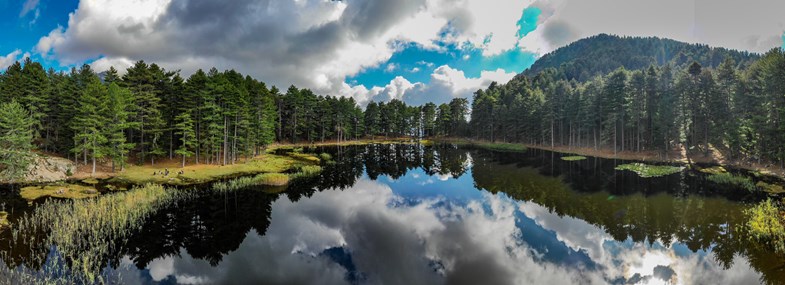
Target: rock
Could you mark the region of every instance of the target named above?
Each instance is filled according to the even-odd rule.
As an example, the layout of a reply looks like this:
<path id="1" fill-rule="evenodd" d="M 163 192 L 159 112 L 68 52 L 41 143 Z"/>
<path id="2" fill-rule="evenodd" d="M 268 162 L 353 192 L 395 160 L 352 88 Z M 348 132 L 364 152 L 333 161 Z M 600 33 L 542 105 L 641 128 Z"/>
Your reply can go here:
<path id="1" fill-rule="evenodd" d="M 28 172 L 24 179 L 25 181 L 46 182 L 50 182 L 61 181 L 67 179 L 69 172 L 75 171 L 76 167 L 74 163 L 67 159 L 59 157 L 43 156 L 38 155 L 28 168 Z"/>

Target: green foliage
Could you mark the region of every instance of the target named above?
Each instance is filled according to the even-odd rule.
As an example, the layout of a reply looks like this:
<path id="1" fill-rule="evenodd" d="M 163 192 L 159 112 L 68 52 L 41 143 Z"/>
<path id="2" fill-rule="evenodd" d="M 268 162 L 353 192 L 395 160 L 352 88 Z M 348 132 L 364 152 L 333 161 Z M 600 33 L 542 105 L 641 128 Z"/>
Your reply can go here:
<path id="1" fill-rule="evenodd" d="M 641 177 L 645 178 L 658 177 L 674 174 L 680 172 L 684 167 L 671 166 L 667 165 L 650 165 L 642 163 L 631 163 L 629 164 L 623 164 L 616 167 L 615 169 L 620 171 L 627 170 L 632 171 L 636 173 Z"/>
<path id="2" fill-rule="evenodd" d="M 708 176 L 707 179 L 715 183 L 722 184 L 731 185 L 736 186 L 751 192 L 758 189 L 754 182 L 753 182 L 751 178 L 744 176 L 728 173 L 716 173 Z"/>
<path id="3" fill-rule="evenodd" d="M 182 157 L 182 167 L 186 166 L 185 165 L 185 157 L 191 157 L 194 153 L 192 150 L 196 147 L 197 143 L 196 137 L 194 129 L 194 124 L 189 113 L 183 113 L 174 118 L 177 123 L 175 126 L 177 130 L 176 134 L 180 136 L 181 143 L 179 148 L 174 152 Z"/>
<path id="4" fill-rule="evenodd" d="M 749 234 L 751 238 L 766 243 L 770 246 L 777 252 L 781 254 L 785 252 L 785 221 L 781 212 L 775 204 L 769 199 L 745 211 L 748 218 L 746 225 L 749 230 Z"/>
<path id="5" fill-rule="evenodd" d="M 33 139 L 33 126 L 35 123 L 29 112 L 20 104 L 15 101 L 0 104 L 0 165 L 2 168 L 0 171 L 0 180 L 8 181 L 17 180 L 23 177 L 34 157 L 32 141 Z"/>
<path id="6" fill-rule="evenodd" d="M 325 162 L 330 161 L 332 160 L 332 156 L 328 153 L 321 153 L 320 155 L 319 153 L 319 158 L 323 161 Z"/>

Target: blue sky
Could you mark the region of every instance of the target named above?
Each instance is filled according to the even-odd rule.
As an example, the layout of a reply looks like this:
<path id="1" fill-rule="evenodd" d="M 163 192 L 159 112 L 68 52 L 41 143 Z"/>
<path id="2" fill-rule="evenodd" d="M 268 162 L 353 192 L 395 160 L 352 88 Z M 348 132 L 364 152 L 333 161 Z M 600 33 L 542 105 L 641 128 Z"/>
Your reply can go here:
<path id="1" fill-rule="evenodd" d="M 28 52 L 34 60 L 44 63 L 45 65 L 60 69 L 60 65 L 56 60 L 48 61 L 42 58 L 40 54 L 34 52 L 34 48 L 40 38 L 59 26 L 67 26 L 68 20 L 68 14 L 76 9 L 78 4 L 78 0 L 72 0 L 40 1 L 37 6 L 24 15 L 21 15 L 25 1 L 13 0 L 0 0 L 0 19 L 5 19 L 0 22 L 0 29 L 3 35 L 0 39 L 0 56 L 4 56 L 13 52 L 19 50 L 23 53 Z"/>
<path id="2" fill-rule="evenodd" d="M 366 0 L 243 0 L 231 1 L 209 0 L 0 0 L 0 70 L 27 55 L 49 67 L 61 70 L 87 63 L 99 72 L 113 66 L 122 71 L 138 60 L 156 63 L 169 70 L 179 70 L 186 77 L 199 68 L 233 69 L 284 89 L 290 85 L 311 89 L 318 94 L 352 97 L 362 105 L 372 101 L 399 99 L 411 104 L 444 103 L 453 98 L 471 98 L 473 92 L 495 81 L 503 84 L 528 67 L 540 56 L 578 39 L 602 33 L 632 36 L 655 36 L 763 53 L 773 47 L 785 46 L 785 19 L 780 15 L 785 9 L 785 1 L 755 0 L 711 3 L 695 0 L 640 1 L 594 0 L 571 1 L 565 0 L 408 0 L 388 1 Z M 732 26 L 727 19 L 736 19 Z M 665 22 L 661 15 L 669 15 Z"/>

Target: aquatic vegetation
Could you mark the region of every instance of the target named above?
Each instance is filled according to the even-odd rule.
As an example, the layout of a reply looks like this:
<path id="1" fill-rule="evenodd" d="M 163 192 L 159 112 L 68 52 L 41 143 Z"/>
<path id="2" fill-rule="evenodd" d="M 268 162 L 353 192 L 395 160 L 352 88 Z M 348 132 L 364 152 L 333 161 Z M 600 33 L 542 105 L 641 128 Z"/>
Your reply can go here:
<path id="1" fill-rule="evenodd" d="M 301 161 L 318 164 L 321 162 L 320 158 L 313 154 L 304 153 L 300 152 L 292 152 L 288 153 L 288 156 Z"/>
<path id="2" fill-rule="evenodd" d="M 584 156 L 565 156 L 560 158 L 563 160 L 566 161 L 577 161 L 584 160 L 588 159 Z"/>
<path id="3" fill-rule="evenodd" d="M 159 185 L 149 184 L 130 191 L 89 199 L 66 201 L 48 201 L 39 206 L 31 213 L 25 215 L 13 226 L 12 239 L 15 244 L 31 246 L 45 252 L 49 250 L 49 245 L 54 246 L 63 260 L 60 264 L 66 268 L 47 273 L 55 276 L 41 276 L 37 274 L 36 278 L 45 278 L 59 279 L 64 276 L 56 276 L 66 272 L 68 283 L 107 283 L 99 272 L 106 265 L 104 259 L 112 250 L 122 245 L 121 241 L 140 228 L 146 219 L 163 206 L 192 197 L 192 191 L 179 191 L 165 188 Z M 10 278 L 1 273 L 0 278 Z"/>
<path id="4" fill-rule="evenodd" d="M 720 173 L 716 174 L 712 174 L 707 177 L 707 179 L 715 183 L 722 184 L 733 185 L 745 189 L 749 191 L 753 191 L 757 190 L 757 187 L 751 178 L 745 176 L 737 175 L 729 173 Z"/>
<path id="5" fill-rule="evenodd" d="M 332 160 L 332 156 L 328 153 L 321 153 L 320 155 L 319 153 L 319 158 L 323 161 L 330 161 Z"/>
<path id="6" fill-rule="evenodd" d="M 747 226 L 750 237 L 755 240 L 766 243 L 779 253 L 785 253 L 785 223 L 782 214 L 776 205 L 769 199 L 745 211 L 745 213 L 748 217 Z"/>
<path id="7" fill-rule="evenodd" d="M 299 168 L 299 171 L 295 173 L 295 175 L 307 177 L 311 177 L 319 175 L 322 171 L 322 167 L 321 167 L 317 165 L 306 165 L 308 166 L 303 166 Z"/>
<path id="8" fill-rule="evenodd" d="M 646 178 L 659 177 L 674 174 L 679 172 L 683 170 L 683 167 L 672 166 L 668 165 L 650 165 L 642 163 L 632 163 L 620 165 L 615 168 L 617 170 L 627 170 L 632 171 L 636 173 L 641 177 Z"/>
<path id="9" fill-rule="evenodd" d="M 780 194 L 785 193 L 785 189 L 780 185 L 767 183 L 765 182 L 760 181 L 755 185 L 761 190 L 770 194 Z"/>
<path id="10" fill-rule="evenodd" d="M 508 143 L 476 143 L 475 146 L 481 148 L 494 151 L 522 152 L 528 150 L 524 145 L 520 144 Z"/>
<path id="11" fill-rule="evenodd" d="M 97 184 L 100 182 L 97 179 L 93 178 L 88 178 L 81 181 L 81 182 L 86 184 L 93 185 Z"/>
<path id="12" fill-rule="evenodd" d="M 257 176 L 256 180 L 259 184 L 263 185 L 276 186 L 282 186 L 288 184 L 289 180 L 289 175 L 280 173 L 264 173 Z"/>
<path id="13" fill-rule="evenodd" d="M 22 188 L 20 192 L 21 197 L 29 201 L 32 201 L 44 197 L 49 197 L 69 199 L 80 199 L 96 197 L 101 194 L 93 187 L 73 184 L 59 184 L 39 186 L 30 186 Z"/>
<path id="14" fill-rule="evenodd" d="M 722 166 L 715 166 L 713 167 L 703 168 L 699 170 L 700 172 L 710 174 L 718 174 L 727 173 L 727 170 Z"/>

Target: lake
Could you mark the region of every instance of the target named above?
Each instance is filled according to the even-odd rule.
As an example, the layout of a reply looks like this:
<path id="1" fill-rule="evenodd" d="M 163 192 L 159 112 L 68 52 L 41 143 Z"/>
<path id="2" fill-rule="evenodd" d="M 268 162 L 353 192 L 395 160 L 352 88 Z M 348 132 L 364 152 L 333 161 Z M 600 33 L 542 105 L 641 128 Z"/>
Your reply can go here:
<path id="1" fill-rule="evenodd" d="M 594 158 L 578 161 L 564 161 L 561 154 L 536 149 L 514 154 L 448 145 L 375 144 L 366 146 L 322 147 L 310 151 L 331 153 L 336 162 L 325 165 L 321 177 L 296 180 L 285 188 L 257 187 L 219 194 L 206 187 L 180 190 L 198 193 L 187 200 L 167 205 L 153 214 L 106 258 L 102 275 L 115 282 L 131 284 L 725 284 L 785 283 L 784 259 L 744 237 L 744 210 L 766 195 L 708 181 L 703 173 L 688 170 L 662 177 L 642 178 L 633 172 L 614 169 L 628 161 Z M 42 274 L 69 275 L 58 267 L 57 248 L 49 245 L 44 251 L 11 244 L 8 230 L 0 234 L 2 261 L 13 268 L 25 268 Z M 11 193 L 0 197 L 12 223 L 41 203 L 30 205 Z"/>

